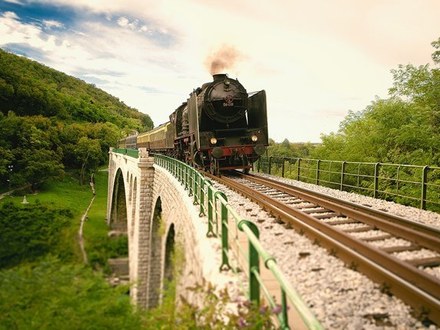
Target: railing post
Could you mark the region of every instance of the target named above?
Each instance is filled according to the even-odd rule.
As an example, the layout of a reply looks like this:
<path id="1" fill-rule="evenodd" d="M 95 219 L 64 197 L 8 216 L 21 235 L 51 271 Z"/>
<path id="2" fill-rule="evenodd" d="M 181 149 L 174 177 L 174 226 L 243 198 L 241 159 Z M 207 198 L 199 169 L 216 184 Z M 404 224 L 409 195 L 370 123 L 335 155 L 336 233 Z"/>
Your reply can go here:
<path id="1" fill-rule="evenodd" d="M 188 182 L 188 166 L 186 165 L 184 165 L 184 178 L 185 190 L 188 190 L 189 189 Z"/>
<path id="2" fill-rule="evenodd" d="M 268 164 L 268 173 L 270 176 L 271 172 L 271 167 L 272 157 L 269 157 Z"/>
<path id="3" fill-rule="evenodd" d="M 376 163 L 374 167 L 374 188 L 373 197 L 376 198 L 377 198 L 378 194 L 379 178 L 379 171 L 380 163 Z"/>
<path id="4" fill-rule="evenodd" d="M 221 230 L 222 252 L 222 263 L 220 267 L 220 271 L 224 270 L 228 270 L 231 268 L 229 264 L 228 255 L 229 248 L 228 235 L 228 213 L 227 208 L 225 203 L 221 202 Z M 214 202 L 217 206 L 217 196 L 221 196 L 227 202 L 227 197 L 223 192 L 217 191 L 214 195 Z"/>
<path id="5" fill-rule="evenodd" d="M 181 164 L 176 162 L 177 170 L 178 177 L 177 177 L 180 183 L 182 183 L 182 177 Z"/>
<path id="6" fill-rule="evenodd" d="M 283 156 L 282 161 L 282 176 L 284 179 L 285 175 L 285 160 L 286 160 Z"/>
<path id="7" fill-rule="evenodd" d="M 343 191 L 344 183 L 345 172 L 346 166 L 346 161 L 343 161 L 341 167 L 341 177 L 340 186 L 340 190 Z"/>
<path id="8" fill-rule="evenodd" d="M 199 177 L 198 194 L 199 198 L 200 210 L 199 216 L 201 217 L 205 215 L 206 214 L 205 209 L 205 196 L 204 189 L 205 181 L 201 176 L 197 176 Z"/>
<path id="9" fill-rule="evenodd" d="M 283 330 L 284 329 L 290 329 L 288 325 L 288 307 L 286 293 L 284 289 L 282 289 L 281 292 L 281 302 L 282 310 L 281 314 L 282 318 L 282 323 L 284 326 Z"/>
<path id="10" fill-rule="evenodd" d="M 321 162 L 318 158 L 317 162 L 316 177 L 316 185 L 319 185 L 320 177 L 320 162 Z"/>
<path id="11" fill-rule="evenodd" d="M 429 166 L 424 166 L 422 172 L 421 194 L 421 203 L 420 208 L 425 210 L 426 208 L 427 189 L 427 180 L 428 176 Z"/>
<path id="12" fill-rule="evenodd" d="M 260 306 L 260 284 L 257 277 L 254 273 L 260 274 L 259 255 L 257 250 L 250 240 L 249 241 L 248 249 L 249 249 L 248 255 L 249 261 L 248 259 L 249 267 L 249 297 L 251 301 L 255 302 L 257 306 Z M 246 220 L 241 220 L 238 224 L 238 228 L 243 231 L 243 226 L 247 226 L 250 229 L 257 239 L 259 239 L 259 231 L 257 226 L 253 222 Z"/>
<path id="13" fill-rule="evenodd" d="M 301 181 L 300 178 L 301 162 L 301 158 L 298 158 L 297 161 L 297 181 Z"/>
<path id="14" fill-rule="evenodd" d="M 212 225 L 213 219 L 213 202 L 214 204 L 213 195 L 213 189 L 211 181 L 207 180 L 206 181 L 207 190 L 208 206 L 208 226 L 207 237 L 217 236 L 215 232 L 214 234 L 213 227 L 213 223 Z"/>

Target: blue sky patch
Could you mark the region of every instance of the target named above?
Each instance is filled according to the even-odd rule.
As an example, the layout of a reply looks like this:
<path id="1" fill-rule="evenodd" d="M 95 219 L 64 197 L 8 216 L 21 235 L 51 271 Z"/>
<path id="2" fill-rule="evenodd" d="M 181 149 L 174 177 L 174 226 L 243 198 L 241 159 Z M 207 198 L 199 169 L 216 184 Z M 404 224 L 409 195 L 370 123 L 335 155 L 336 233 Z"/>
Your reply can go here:
<path id="1" fill-rule="evenodd" d="M 159 46 L 165 48 L 171 47 L 176 40 L 173 36 L 167 33 L 152 21 L 142 20 L 124 13 L 113 13 L 110 15 L 104 12 L 100 13 L 89 12 L 78 7 L 56 5 L 22 0 L 21 5 L 16 3 L 4 1 L 0 1 L 0 14 L 8 11 L 13 12 L 18 16 L 20 21 L 25 24 L 31 24 L 40 27 L 43 32 L 49 32 L 53 33 L 60 32 L 64 33 L 66 32 L 86 32 L 83 27 L 85 22 L 92 22 L 114 28 L 122 28 L 129 29 L 154 43 Z"/>
<path id="2" fill-rule="evenodd" d="M 22 1 L 23 5 L 2 1 L 0 4 L 0 12 L 12 11 L 20 18 L 21 22 L 40 26 L 44 26 L 43 21 L 56 21 L 62 23 L 67 28 L 74 26 L 78 16 L 78 12 L 71 7 L 63 6 L 58 6 L 47 4 L 43 4 L 35 2 L 30 2 Z"/>
<path id="3" fill-rule="evenodd" d="M 39 49 L 38 49 L 27 44 L 19 43 L 10 43 L 2 46 L 3 49 L 9 52 L 29 58 L 37 61 L 43 63 L 47 60 L 45 56 L 44 57 L 44 52 Z"/>

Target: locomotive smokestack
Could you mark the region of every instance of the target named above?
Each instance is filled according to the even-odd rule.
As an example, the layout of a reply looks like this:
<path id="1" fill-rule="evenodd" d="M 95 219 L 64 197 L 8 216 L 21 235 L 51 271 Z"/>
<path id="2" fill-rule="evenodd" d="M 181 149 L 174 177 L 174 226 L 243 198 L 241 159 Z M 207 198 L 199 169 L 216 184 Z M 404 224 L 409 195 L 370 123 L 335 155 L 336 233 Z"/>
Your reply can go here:
<path id="1" fill-rule="evenodd" d="M 226 78 L 227 78 L 227 74 L 214 74 L 213 77 L 213 81 L 215 81 L 213 82 L 222 81 Z"/>

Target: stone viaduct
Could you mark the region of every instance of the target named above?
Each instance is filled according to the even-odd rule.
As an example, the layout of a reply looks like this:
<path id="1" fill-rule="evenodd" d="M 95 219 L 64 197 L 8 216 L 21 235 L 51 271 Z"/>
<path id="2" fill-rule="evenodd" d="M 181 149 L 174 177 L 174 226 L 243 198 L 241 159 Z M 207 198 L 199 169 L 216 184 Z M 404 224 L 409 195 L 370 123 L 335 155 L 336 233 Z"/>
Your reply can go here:
<path id="1" fill-rule="evenodd" d="M 168 280 L 173 278 L 172 257 L 176 251 L 184 261 L 179 279 L 179 294 L 187 288 L 208 280 L 213 283 L 229 283 L 236 281 L 233 276 L 219 272 L 221 248 L 218 240 L 207 239 L 206 234 L 207 227 L 187 193 L 181 185 L 168 171 L 154 164 L 154 159 L 144 150 L 140 148 L 138 158 L 115 152 L 111 149 L 109 155 L 108 198 L 107 207 L 107 220 L 111 230 L 119 231 L 128 234 L 129 253 L 128 264 L 130 281 L 133 285 L 130 291 L 131 298 L 139 307 L 150 308 L 157 306 L 161 300 L 160 294 L 165 287 Z M 190 295 L 194 295 L 190 290 L 186 290 L 186 298 L 191 301 Z"/>

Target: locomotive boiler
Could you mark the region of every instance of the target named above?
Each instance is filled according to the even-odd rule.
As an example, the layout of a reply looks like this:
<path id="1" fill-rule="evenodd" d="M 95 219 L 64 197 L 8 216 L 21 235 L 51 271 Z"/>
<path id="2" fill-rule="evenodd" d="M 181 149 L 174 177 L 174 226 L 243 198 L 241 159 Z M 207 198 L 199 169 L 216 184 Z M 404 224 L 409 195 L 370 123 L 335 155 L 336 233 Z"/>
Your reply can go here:
<path id="1" fill-rule="evenodd" d="M 221 170 L 240 169 L 247 172 L 252 168 L 252 164 L 264 153 L 268 144 L 268 135 L 266 97 L 265 90 L 249 94 L 241 83 L 236 79 L 231 79 L 225 74 L 215 74 L 212 82 L 206 83 L 192 92 L 187 100 L 170 115 L 170 121 L 150 131 L 137 135 L 137 147 L 144 147 L 153 152 L 165 153 L 194 166 L 218 175 Z"/>

